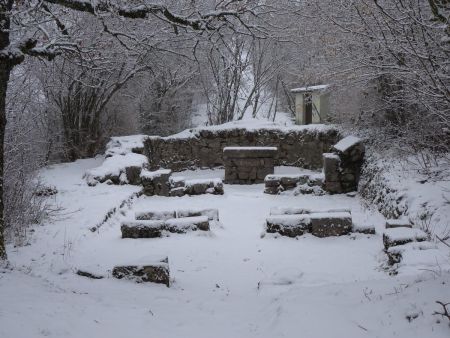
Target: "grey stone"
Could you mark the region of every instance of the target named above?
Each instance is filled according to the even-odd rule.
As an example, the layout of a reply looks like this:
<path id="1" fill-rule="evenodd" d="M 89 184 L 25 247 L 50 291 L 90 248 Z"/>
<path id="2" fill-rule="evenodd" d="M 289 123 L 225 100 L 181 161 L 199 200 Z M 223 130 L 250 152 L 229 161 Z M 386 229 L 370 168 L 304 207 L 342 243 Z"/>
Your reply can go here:
<path id="1" fill-rule="evenodd" d="M 138 220 L 165 220 L 170 219 L 176 217 L 176 212 L 174 211 L 143 211 L 139 212 L 135 212 L 135 219 Z"/>
<path id="2" fill-rule="evenodd" d="M 172 188 L 169 193 L 171 197 L 181 197 L 185 195 L 186 189 L 184 187 L 181 187 L 177 188 Z"/>
<path id="3" fill-rule="evenodd" d="M 386 250 L 391 247 L 405 244 L 416 241 L 418 242 L 425 241 L 429 238 L 426 233 L 419 229 L 405 228 L 391 228 L 384 231 L 383 236 L 383 243 Z"/>
<path id="4" fill-rule="evenodd" d="M 137 265 L 117 266 L 113 268 L 112 272 L 112 276 L 118 279 L 124 279 L 131 280 L 137 283 L 150 282 L 154 283 L 163 284 L 169 287 L 170 285 L 170 273 L 168 263 L 165 261 L 149 265 Z"/>
<path id="5" fill-rule="evenodd" d="M 309 214 L 311 221 L 311 233 L 315 236 L 320 237 L 339 236 L 347 234 L 351 232 L 352 228 L 352 218 L 350 213 L 342 212 L 338 212 L 334 213 L 313 213 Z"/>
<path id="6" fill-rule="evenodd" d="M 134 238 L 132 239 L 141 238 L 154 238 L 161 237 L 163 229 L 165 231 L 165 225 L 164 221 L 140 220 L 142 221 L 126 221 L 122 223 L 121 228 L 122 238 Z"/>
<path id="7" fill-rule="evenodd" d="M 311 223 L 310 219 L 308 215 L 283 215 L 279 216 L 272 216 L 267 218 L 266 223 L 266 231 L 269 233 L 278 233 L 283 236 L 292 237 L 300 236 L 309 231 Z"/>
<path id="8" fill-rule="evenodd" d="M 140 175 L 142 168 L 138 166 L 129 166 L 131 167 L 126 167 L 125 170 L 126 176 L 129 183 L 130 184 L 135 185 L 139 185 L 141 184 L 141 180 Z"/>

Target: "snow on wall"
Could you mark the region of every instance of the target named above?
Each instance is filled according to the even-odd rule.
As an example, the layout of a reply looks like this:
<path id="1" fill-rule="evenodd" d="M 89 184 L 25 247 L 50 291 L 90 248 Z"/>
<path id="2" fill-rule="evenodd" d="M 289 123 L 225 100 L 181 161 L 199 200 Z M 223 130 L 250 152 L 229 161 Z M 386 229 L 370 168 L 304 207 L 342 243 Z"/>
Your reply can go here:
<path id="1" fill-rule="evenodd" d="M 336 143 L 340 137 L 339 133 L 335 127 L 330 125 L 282 126 L 273 122 L 238 121 L 216 126 L 202 127 L 186 130 L 178 134 L 166 137 L 150 136 L 144 142 L 144 153 L 148 156 L 151 168 L 155 169 L 160 167 L 169 168 L 176 171 L 197 167 L 219 167 L 224 165 L 223 149 L 227 147 L 277 147 L 278 151 L 275 165 L 289 165 L 306 168 L 317 169 L 322 168 L 322 153 L 329 151 L 332 145 Z"/>

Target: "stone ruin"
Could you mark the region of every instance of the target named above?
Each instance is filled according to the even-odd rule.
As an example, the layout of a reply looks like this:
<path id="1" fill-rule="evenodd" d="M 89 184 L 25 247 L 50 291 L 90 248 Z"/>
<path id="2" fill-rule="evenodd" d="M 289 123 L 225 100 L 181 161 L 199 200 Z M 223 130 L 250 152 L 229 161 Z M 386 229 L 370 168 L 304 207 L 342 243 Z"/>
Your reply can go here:
<path id="1" fill-rule="evenodd" d="M 172 175 L 172 171 L 179 171 L 195 167 L 225 167 L 225 184 L 242 184 L 265 183 L 265 193 L 276 194 L 286 190 L 301 188 L 301 193 L 311 193 L 322 189 L 330 193 L 345 193 L 357 189 L 364 152 L 364 146 L 361 140 L 351 135 L 338 142 L 339 134 L 334 128 L 308 128 L 247 130 L 243 129 L 199 130 L 184 137 L 146 137 L 143 148 L 132 148 L 132 153 L 114 154 L 105 167 L 95 168 L 85 175 L 89 186 L 104 182 L 111 184 L 133 184 L 142 185 L 142 193 L 149 196 L 155 195 L 167 197 L 206 194 L 224 194 L 222 179 L 201 179 L 189 180 Z M 373 233 L 372 229 L 360 231 L 354 227 L 350 210 L 345 209 L 325 210 L 307 210 L 300 208 L 282 210 L 272 210 L 266 221 L 266 232 L 294 237 L 309 233 L 318 237 L 339 236 L 354 232 Z M 163 237 L 171 233 L 181 234 L 192 231 L 210 231 L 210 223 L 218 221 L 218 210 L 214 209 L 192 210 L 151 211 L 136 213 L 135 219 L 123 221 L 121 225 L 122 238 L 126 239 Z M 153 282 L 170 286 L 170 275 L 168 258 L 150 263 L 115 266 L 112 272 L 113 277 L 141 282 Z M 323 174 L 295 175 L 274 175 L 274 165 L 289 165 L 312 169 L 323 168 Z M 384 239 L 386 251 L 399 244 L 422 240 L 422 234 L 409 234 L 411 238 L 395 237 L 397 229 L 390 229 L 391 233 L 386 233 Z M 400 255 L 396 250 L 392 255 L 392 260 L 399 259 Z"/>

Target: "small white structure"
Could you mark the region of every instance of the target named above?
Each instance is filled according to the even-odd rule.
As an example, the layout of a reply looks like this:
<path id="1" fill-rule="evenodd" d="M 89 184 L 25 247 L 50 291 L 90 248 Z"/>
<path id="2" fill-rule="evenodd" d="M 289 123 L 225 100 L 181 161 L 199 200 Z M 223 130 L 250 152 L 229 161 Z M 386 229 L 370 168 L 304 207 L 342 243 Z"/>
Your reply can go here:
<path id="1" fill-rule="evenodd" d="M 315 123 L 324 123 L 328 117 L 329 111 L 329 94 L 328 90 L 329 85 L 318 85 L 316 86 L 310 86 L 292 89 L 291 92 L 295 94 L 295 102 L 296 124 L 303 125 Z"/>

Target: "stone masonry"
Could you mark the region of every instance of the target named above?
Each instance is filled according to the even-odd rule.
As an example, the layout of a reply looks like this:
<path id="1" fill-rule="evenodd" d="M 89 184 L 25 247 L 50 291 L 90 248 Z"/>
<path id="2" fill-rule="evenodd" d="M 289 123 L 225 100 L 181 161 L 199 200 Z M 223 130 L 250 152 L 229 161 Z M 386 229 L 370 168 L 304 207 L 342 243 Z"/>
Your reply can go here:
<path id="1" fill-rule="evenodd" d="M 210 168 L 224 166 L 223 148 L 234 146 L 260 146 L 264 147 L 271 146 L 279 148 L 275 162 L 276 166 L 284 165 L 295 166 L 310 169 L 319 169 L 323 167 L 322 153 L 329 151 L 331 146 L 337 142 L 340 138 L 338 131 L 331 126 L 295 126 L 287 128 L 263 128 L 259 129 L 233 128 L 214 129 L 213 127 L 206 127 L 187 130 L 180 134 L 166 137 L 150 136 L 144 142 L 144 154 L 148 156 L 150 169 L 166 168 L 176 171 L 194 168 Z"/>
<path id="2" fill-rule="evenodd" d="M 347 136 L 332 147 L 332 153 L 324 153 L 323 156 L 325 181 L 324 179 L 324 189 L 330 193 L 345 193 L 357 190 L 359 181 L 361 168 L 364 158 L 365 148 L 361 139 L 353 136 Z"/>
<path id="3" fill-rule="evenodd" d="M 277 147 L 225 147 L 223 150 L 223 155 L 225 166 L 225 183 L 232 184 L 245 184 L 262 183 L 267 175 L 274 173 L 274 164 L 277 153 Z"/>

